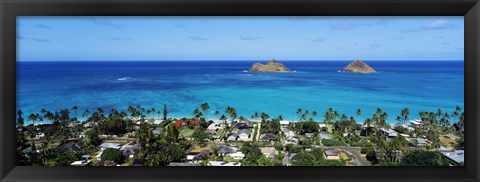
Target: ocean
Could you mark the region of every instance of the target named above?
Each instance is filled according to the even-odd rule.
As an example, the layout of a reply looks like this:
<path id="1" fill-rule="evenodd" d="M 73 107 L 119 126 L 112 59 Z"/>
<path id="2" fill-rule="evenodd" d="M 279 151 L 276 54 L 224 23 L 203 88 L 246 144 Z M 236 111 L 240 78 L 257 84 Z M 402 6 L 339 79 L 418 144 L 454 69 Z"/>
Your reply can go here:
<path id="1" fill-rule="evenodd" d="M 388 123 L 395 123 L 395 118 L 404 107 L 410 108 L 410 119 L 417 119 L 420 111 L 436 111 L 440 108 L 447 112 L 453 112 L 457 104 L 463 108 L 464 102 L 464 61 L 364 61 L 379 73 L 363 74 L 345 73 L 337 72 L 350 62 L 344 61 L 283 61 L 279 62 L 296 72 L 280 73 L 254 73 L 246 72 L 255 61 L 148 61 L 58 62 L 17 62 L 17 90 L 16 107 L 25 113 L 25 117 L 32 112 L 39 113 L 42 108 L 52 111 L 78 106 L 79 110 L 77 115 L 81 119 L 81 113 L 86 109 L 93 111 L 100 107 L 107 112 L 113 108 L 126 111 L 129 106 L 139 105 L 146 108 L 163 109 L 163 104 L 167 105 L 169 117 L 192 117 L 193 110 L 201 104 L 206 102 L 211 106 L 207 118 L 215 118 L 214 111 L 219 110 L 222 114 L 228 106 L 236 108 L 238 116 L 250 117 L 254 112 L 264 112 L 273 117 L 281 115 L 287 120 L 299 120 L 296 112 L 298 108 L 318 113 L 315 121 L 323 121 L 323 113 L 330 107 L 349 116 L 354 116 L 359 123 L 373 114 L 378 107 L 389 114 Z M 362 110 L 361 116 L 355 116 L 358 108 Z M 71 116 L 76 116 L 72 110 Z"/>

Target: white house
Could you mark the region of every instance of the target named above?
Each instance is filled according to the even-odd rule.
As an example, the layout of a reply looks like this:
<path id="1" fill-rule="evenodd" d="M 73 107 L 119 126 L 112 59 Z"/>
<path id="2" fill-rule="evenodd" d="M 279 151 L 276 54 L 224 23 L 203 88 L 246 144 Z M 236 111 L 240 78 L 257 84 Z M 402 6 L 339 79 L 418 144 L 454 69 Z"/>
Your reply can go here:
<path id="1" fill-rule="evenodd" d="M 333 150 L 325 150 L 324 154 L 324 158 L 327 159 L 339 160 L 340 159 L 339 154 L 337 151 Z"/>
<path id="2" fill-rule="evenodd" d="M 45 137 L 45 134 L 43 133 L 37 133 L 35 136 L 36 139 L 39 139 Z"/>
<path id="3" fill-rule="evenodd" d="M 208 133 L 209 132 L 213 132 L 212 133 L 217 131 L 219 128 L 219 126 L 214 123 L 210 124 L 207 128 Z"/>
<path id="4" fill-rule="evenodd" d="M 244 158 L 245 156 L 246 155 L 241 152 L 239 151 L 235 153 L 227 154 L 227 156 L 229 156 L 236 160 L 240 160 Z"/>
<path id="5" fill-rule="evenodd" d="M 239 140 L 244 141 L 248 140 L 250 137 L 250 131 L 246 129 L 244 129 L 240 131 L 238 135 L 239 139 Z"/>
<path id="6" fill-rule="evenodd" d="M 280 125 L 283 127 L 285 127 L 289 125 L 290 121 L 285 120 L 281 120 L 283 121 L 280 121 Z"/>
<path id="7" fill-rule="evenodd" d="M 420 127 L 422 124 L 421 120 L 417 119 L 418 120 L 411 120 L 410 122 L 410 126 L 413 128 Z"/>
<path id="8" fill-rule="evenodd" d="M 390 138 L 397 137 L 398 133 L 395 131 L 391 129 L 381 128 L 379 129 L 379 133 L 381 136 Z"/>

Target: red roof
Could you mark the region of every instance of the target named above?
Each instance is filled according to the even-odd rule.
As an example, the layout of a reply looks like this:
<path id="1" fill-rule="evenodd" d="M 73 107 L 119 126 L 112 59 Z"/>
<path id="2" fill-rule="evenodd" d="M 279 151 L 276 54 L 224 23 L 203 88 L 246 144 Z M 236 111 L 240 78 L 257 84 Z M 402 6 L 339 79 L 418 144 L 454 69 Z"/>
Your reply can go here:
<path id="1" fill-rule="evenodd" d="M 176 129 L 177 128 L 180 128 L 184 122 L 188 122 L 186 123 L 192 125 L 200 126 L 200 122 L 198 118 L 186 118 L 184 119 L 178 119 L 175 124 Z"/>

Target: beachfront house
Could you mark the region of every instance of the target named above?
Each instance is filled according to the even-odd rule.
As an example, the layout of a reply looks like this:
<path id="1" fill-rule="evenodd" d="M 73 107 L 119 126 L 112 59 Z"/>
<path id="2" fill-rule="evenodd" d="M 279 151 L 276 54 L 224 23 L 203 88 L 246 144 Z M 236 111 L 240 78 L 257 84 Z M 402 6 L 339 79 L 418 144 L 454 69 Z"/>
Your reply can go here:
<path id="1" fill-rule="evenodd" d="M 244 129 L 240 131 L 238 135 L 238 139 L 242 141 L 245 141 L 249 139 L 250 137 L 250 131 L 246 129 Z"/>
<path id="2" fill-rule="evenodd" d="M 287 127 L 289 125 L 290 121 L 284 120 L 280 121 L 281 128 L 282 127 Z"/>
<path id="3" fill-rule="evenodd" d="M 421 122 L 422 124 L 421 120 L 411 120 L 410 122 L 410 126 L 413 128 L 420 127 L 422 125 Z"/>
<path id="4" fill-rule="evenodd" d="M 397 137 L 398 133 L 395 131 L 391 129 L 384 128 L 380 128 L 378 132 L 378 133 L 380 136 L 388 138 L 392 138 Z"/>
<path id="5" fill-rule="evenodd" d="M 207 127 L 207 131 L 211 133 L 216 133 L 214 132 L 218 131 L 219 127 L 217 124 L 213 123 L 212 123 Z"/>
<path id="6" fill-rule="evenodd" d="M 457 165 L 461 163 L 464 163 L 464 150 L 453 150 L 455 151 L 442 152 L 442 154 L 448 158 L 452 164 Z"/>
<path id="7" fill-rule="evenodd" d="M 228 154 L 226 155 L 229 156 L 236 160 L 242 160 L 245 156 L 246 155 L 241 152 L 239 151 L 234 153 Z"/>
<path id="8" fill-rule="evenodd" d="M 325 150 L 324 153 L 324 158 L 330 160 L 338 160 L 340 159 L 339 154 L 336 150 Z"/>

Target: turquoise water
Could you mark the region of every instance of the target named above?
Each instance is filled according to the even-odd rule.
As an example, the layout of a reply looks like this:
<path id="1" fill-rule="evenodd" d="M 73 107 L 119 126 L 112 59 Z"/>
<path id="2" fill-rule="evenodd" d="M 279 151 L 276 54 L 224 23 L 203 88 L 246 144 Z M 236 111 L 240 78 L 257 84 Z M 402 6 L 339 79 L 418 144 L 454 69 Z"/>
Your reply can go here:
<path id="1" fill-rule="evenodd" d="M 227 106 L 236 108 L 238 115 L 249 117 L 255 112 L 265 112 L 272 116 L 283 115 L 286 120 L 297 120 L 296 110 L 301 107 L 303 110 L 316 111 L 320 114 L 314 119 L 321 120 L 321 115 L 330 107 L 349 116 L 355 116 L 356 110 L 360 108 L 363 114 L 356 121 L 363 121 L 365 117 L 370 117 L 378 106 L 389 114 L 389 122 L 394 123 L 395 116 L 405 107 L 410 109 L 411 119 L 418 118 L 419 111 L 435 111 L 439 108 L 451 113 L 457 105 L 464 107 L 464 74 L 463 61 L 365 61 L 380 73 L 364 74 L 343 73 L 337 72 L 349 63 L 345 61 L 281 61 L 285 65 L 296 72 L 285 73 L 254 73 L 244 72 L 255 62 L 251 61 L 140 61 L 118 62 L 17 62 L 17 109 L 21 109 L 26 115 L 44 108 L 52 111 L 64 108 L 71 108 L 76 104 L 79 108 L 79 117 L 85 109 L 94 110 L 100 106 L 108 111 L 112 108 L 126 110 L 129 105 L 161 109 L 166 103 L 171 117 L 191 117 L 194 109 L 206 101 L 211 108 L 207 117 L 213 118 L 215 109 L 224 112 Z"/>

